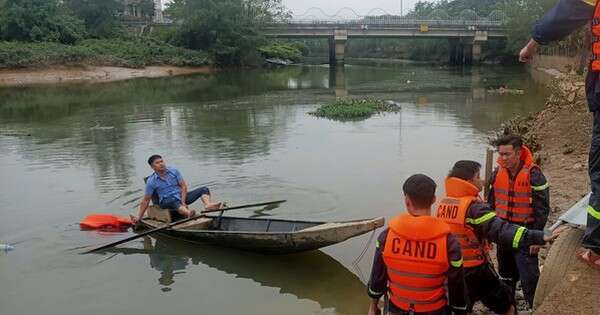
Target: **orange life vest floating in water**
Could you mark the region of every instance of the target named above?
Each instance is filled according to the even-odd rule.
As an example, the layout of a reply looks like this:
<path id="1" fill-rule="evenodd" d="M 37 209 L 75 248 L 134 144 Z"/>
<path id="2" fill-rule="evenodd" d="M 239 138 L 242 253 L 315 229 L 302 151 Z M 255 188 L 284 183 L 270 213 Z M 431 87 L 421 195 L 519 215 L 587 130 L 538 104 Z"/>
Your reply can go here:
<path id="1" fill-rule="evenodd" d="M 108 214 L 90 214 L 80 222 L 80 228 L 86 230 L 125 230 L 129 228 L 133 223 L 129 218 L 125 217 Z"/>
<path id="2" fill-rule="evenodd" d="M 598 72 L 600 71 L 600 1 L 597 1 L 596 4 L 594 14 L 591 25 L 592 37 L 592 45 L 591 66 L 591 70 Z"/>

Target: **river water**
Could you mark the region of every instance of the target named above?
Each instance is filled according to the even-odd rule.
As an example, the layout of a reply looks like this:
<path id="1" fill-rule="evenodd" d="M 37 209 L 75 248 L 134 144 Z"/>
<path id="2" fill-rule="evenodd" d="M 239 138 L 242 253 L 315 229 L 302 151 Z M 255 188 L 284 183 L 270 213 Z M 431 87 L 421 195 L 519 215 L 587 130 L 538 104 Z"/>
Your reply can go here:
<path id="1" fill-rule="evenodd" d="M 105 254 L 79 255 L 75 247 L 112 241 L 131 234 L 79 231 L 78 221 L 90 213 L 132 214 L 142 193 L 142 178 L 152 173 L 145 161 L 150 154 L 161 153 L 169 164 L 178 168 L 191 187 L 208 184 L 215 197 L 232 205 L 281 199 L 289 200 L 277 208 L 266 211 L 239 210 L 229 215 L 315 220 L 341 220 L 383 216 L 389 218 L 402 211 L 401 183 L 410 175 L 419 172 L 432 176 L 440 185 L 449 168 L 457 159 L 474 159 L 482 162 L 489 134 L 506 119 L 538 110 L 543 104 L 543 88 L 532 81 L 524 69 L 499 67 L 453 68 L 388 63 L 346 66 L 335 70 L 320 66 L 298 66 L 269 70 L 222 72 L 218 74 L 156 79 L 144 79 L 105 84 L 0 89 L 0 222 L 0 243 L 15 243 L 15 250 L 0 254 L 0 314 L 27 314 L 363 314 L 368 303 L 365 286 L 371 266 L 373 243 L 361 261 L 353 263 L 370 239 L 370 233 L 315 252 L 288 256 L 266 256 L 207 246 L 194 246 L 158 238 L 139 239 Z M 376 116 L 361 122 L 336 122 L 307 115 L 321 103 L 332 100 L 337 96 L 372 97 L 395 101 L 402 105 L 401 113 Z M 525 95 L 496 95 L 485 90 L 502 85 L 525 90 Z"/>

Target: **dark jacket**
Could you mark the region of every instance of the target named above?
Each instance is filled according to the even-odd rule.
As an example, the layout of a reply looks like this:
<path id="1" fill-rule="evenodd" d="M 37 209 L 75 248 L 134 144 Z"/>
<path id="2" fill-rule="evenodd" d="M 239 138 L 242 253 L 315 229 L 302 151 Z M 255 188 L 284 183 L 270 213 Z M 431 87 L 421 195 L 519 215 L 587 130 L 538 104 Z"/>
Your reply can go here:
<path id="1" fill-rule="evenodd" d="M 455 261 L 462 260 L 462 253 L 460 244 L 456 238 L 450 234 L 447 240 L 447 245 L 449 264 L 449 269 L 447 273 L 448 281 L 448 286 L 449 306 L 457 313 L 461 313 L 466 311 L 467 305 L 463 266 L 455 267 L 450 264 L 450 261 Z M 386 266 L 383 259 L 383 253 L 388 232 L 386 228 L 379 236 L 377 241 L 372 269 L 370 279 L 368 285 L 368 295 L 372 298 L 378 299 L 387 292 L 388 278 Z M 391 313 L 398 313 L 402 314 L 402 311 L 390 302 L 389 308 Z"/>
<path id="2" fill-rule="evenodd" d="M 537 166 L 531 170 L 530 181 L 532 188 L 532 199 L 534 215 L 534 221 L 526 225 L 527 229 L 539 230 L 543 230 L 546 224 L 550 210 L 550 196 L 546 178 L 542 172 Z M 497 167 L 492 174 L 489 185 L 491 186 L 487 198 L 488 204 L 495 208 L 495 201 L 493 185 L 495 181 L 498 170 Z M 534 188 L 534 187 L 546 187 L 542 189 Z"/>
<path id="3" fill-rule="evenodd" d="M 518 225 L 508 222 L 495 216 L 495 212 L 487 203 L 481 202 L 475 202 L 470 205 L 467 215 L 467 219 L 470 219 L 468 224 L 473 228 L 479 240 L 488 240 L 501 246 L 507 248 L 512 247 L 516 249 L 521 248 L 527 248 L 531 245 L 543 245 L 545 244 L 543 231 L 527 229 L 518 232 L 519 228 L 524 229 Z"/>
<path id="4" fill-rule="evenodd" d="M 560 0 L 557 4 L 539 19 L 533 26 L 532 37 L 535 41 L 542 45 L 561 40 L 574 31 L 588 22 L 593 18 L 594 11 L 593 0 Z M 596 72 L 588 71 L 586 82 L 586 92 L 589 110 L 593 112 L 600 111 L 600 73 Z"/>

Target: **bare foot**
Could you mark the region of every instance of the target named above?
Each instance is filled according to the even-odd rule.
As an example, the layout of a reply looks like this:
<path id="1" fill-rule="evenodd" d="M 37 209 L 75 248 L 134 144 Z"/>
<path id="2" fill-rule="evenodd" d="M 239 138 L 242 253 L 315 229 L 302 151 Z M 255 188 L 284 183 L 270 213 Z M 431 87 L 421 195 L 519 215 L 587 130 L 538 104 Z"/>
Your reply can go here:
<path id="1" fill-rule="evenodd" d="M 222 209 L 224 205 L 223 202 L 215 202 L 217 203 L 212 203 L 208 204 L 205 206 L 205 210 L 213 210 Z"/>

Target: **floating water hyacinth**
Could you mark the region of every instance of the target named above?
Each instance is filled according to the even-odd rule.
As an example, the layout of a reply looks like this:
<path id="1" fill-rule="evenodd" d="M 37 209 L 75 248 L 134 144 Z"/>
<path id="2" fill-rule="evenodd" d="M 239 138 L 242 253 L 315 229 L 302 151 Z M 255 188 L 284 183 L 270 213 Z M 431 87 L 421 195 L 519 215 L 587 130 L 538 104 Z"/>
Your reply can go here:
<path id="1" fill-rule="evenodd" d="M 401 108 L 396 102 L 373 99 L 338 99 L 331 103 L 323 105 L 313 112 L 308 113 L 311 115 L 339 121 L 352 121 L 363 120 L 368 118 L 375 114 L 386 112 L 398 112 Z"/>

